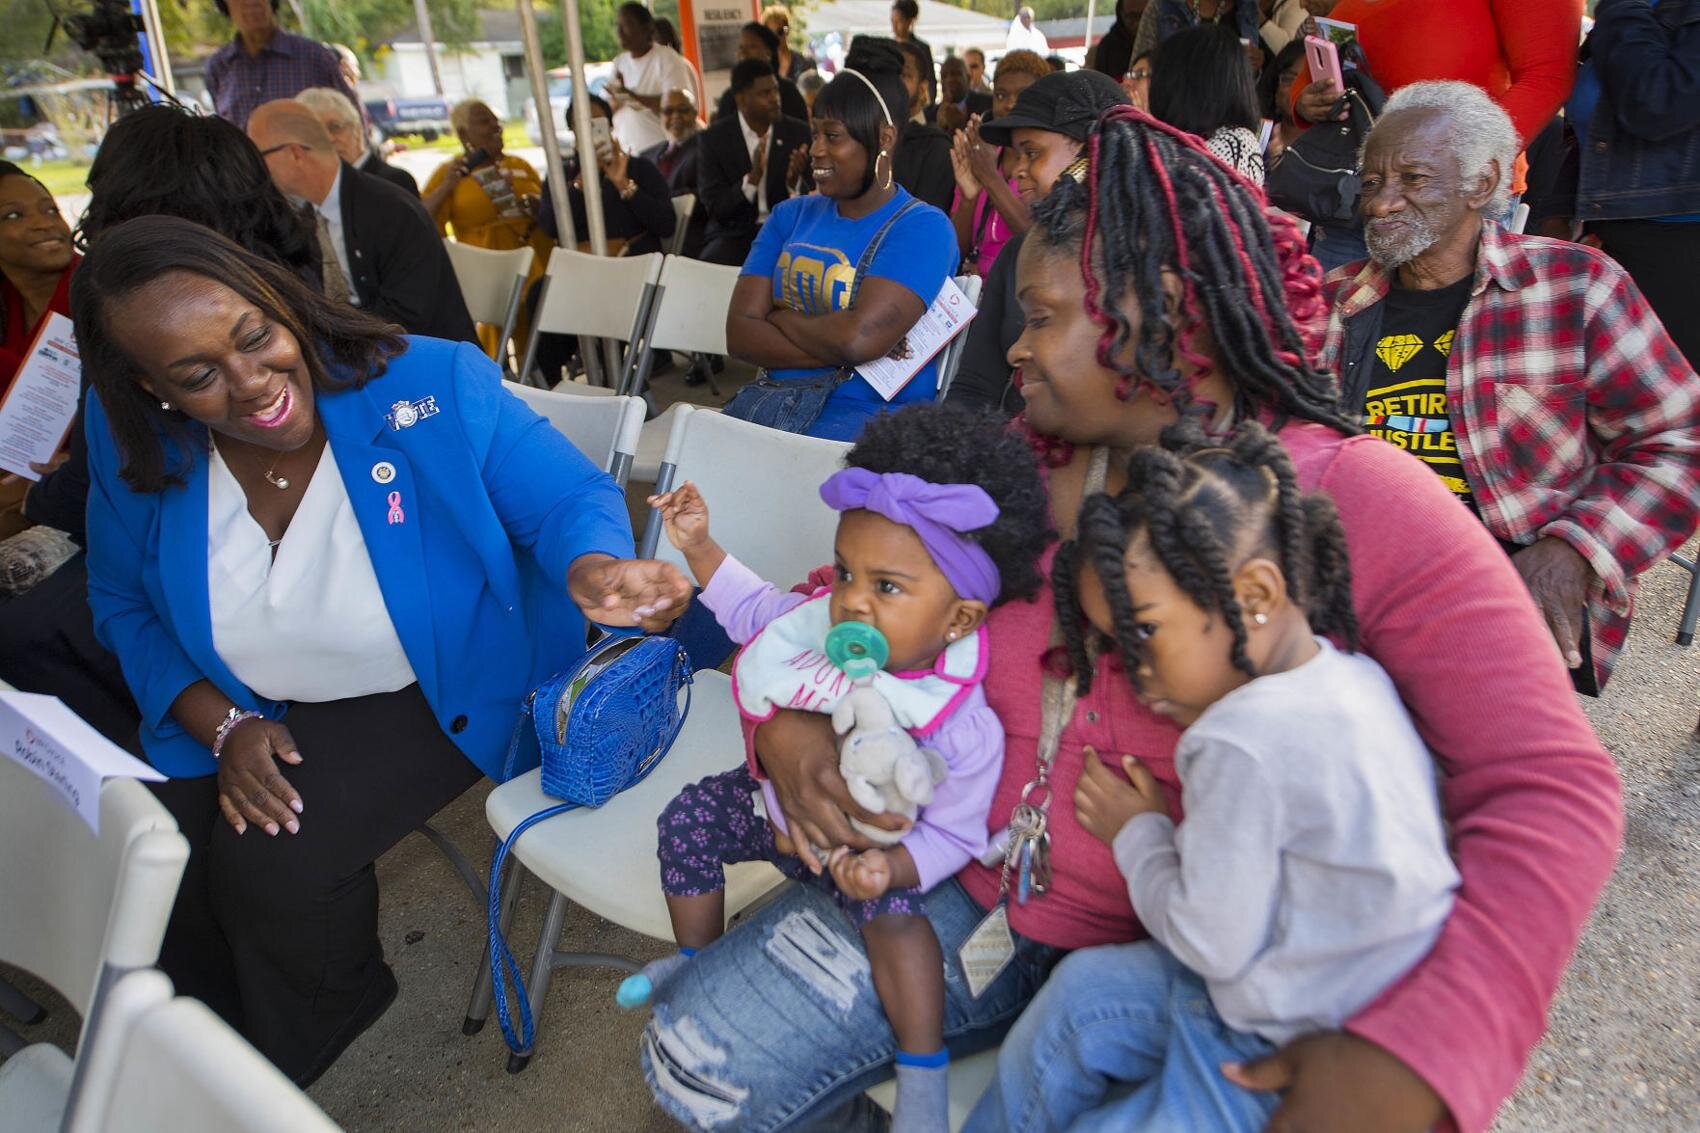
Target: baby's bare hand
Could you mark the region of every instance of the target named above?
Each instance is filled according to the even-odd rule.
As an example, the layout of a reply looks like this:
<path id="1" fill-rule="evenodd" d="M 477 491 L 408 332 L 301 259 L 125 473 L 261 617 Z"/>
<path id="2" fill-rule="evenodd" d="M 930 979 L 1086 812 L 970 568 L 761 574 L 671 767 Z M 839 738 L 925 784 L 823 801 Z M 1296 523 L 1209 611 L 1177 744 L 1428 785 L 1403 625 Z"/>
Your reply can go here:
<path id="1" fill-rule="evenodd" d="M 709 537 L 709 516 L 705 501 L 693 482 L 687 481 L 677 488 L 665 493 L 649 496 L 648 503 L 660 512 L 670 542 L 683 553 L 706 543 Z"/>

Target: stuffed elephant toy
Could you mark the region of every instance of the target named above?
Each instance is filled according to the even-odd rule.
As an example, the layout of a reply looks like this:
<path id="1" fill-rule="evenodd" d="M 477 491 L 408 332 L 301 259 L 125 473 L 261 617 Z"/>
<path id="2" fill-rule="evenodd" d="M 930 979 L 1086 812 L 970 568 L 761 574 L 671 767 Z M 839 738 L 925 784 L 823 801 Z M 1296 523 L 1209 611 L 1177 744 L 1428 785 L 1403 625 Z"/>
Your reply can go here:
<path id="1" fill-rule="evenodd" d="M 932 801 L 934 786 L 945 778 L 948 768 L 937 752 L 922 746 L 896 723 L 891 707 L 869 680 L 861 680 L 841 699 L 831 715 L 835 732 L 842 737 L 840 752 L 841 770 L 853 798 L 867 810 L 878 813 L 895 813 L 913 820 L 920 808 Z M 902 839 L 903 833 L 884 830 L 851 820 L 856 829 L 880 845 L 894 844 Z"/>

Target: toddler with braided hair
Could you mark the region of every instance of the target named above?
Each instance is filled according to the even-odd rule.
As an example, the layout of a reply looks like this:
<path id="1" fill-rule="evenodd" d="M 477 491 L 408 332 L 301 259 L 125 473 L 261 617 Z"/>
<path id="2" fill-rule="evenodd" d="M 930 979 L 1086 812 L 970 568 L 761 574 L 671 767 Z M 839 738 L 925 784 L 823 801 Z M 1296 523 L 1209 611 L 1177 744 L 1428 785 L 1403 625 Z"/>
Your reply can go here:
<path id="1" fill-rule="evenodd" d="M 1373 660 L 1355 652 L 1357 630 L 1344 535 L 1330 499 L 1302 493 L 1281 443 L 1256 423 L 1241 424 L 1227 440 L 1206 440 L 1189 421 L 1165 436 L 1165 447 L 1137 451 L 1121 496 L 1094 496 L 1082 506 L 1077 540 L 1058 549 L 1052 582 L 1070 668 L 1084 692 L 1099 648 L 1115 650 L 1143 703 L 1185 728 L 1174 756 L 1186 817 L 1177 827 L 1155 778 L 1130 754 L 1115 765 L 1089 752 L 1074 800 L 1080 825 L 1111 848 L 1150 941 L 1085 949 L 1066 957 L 1013 1029 L 1000 1054 L 999 1076 L 969 1122 L 969 1130 L 1262 1130 L 1279 1098 L 1240 1087 L 1237 1067 L 1305 1033 L 1334 1030 L 1427 955 L 1449 914 L 1459 877 L 1447 850 L 1431 760 L 1388 676 Z"/>

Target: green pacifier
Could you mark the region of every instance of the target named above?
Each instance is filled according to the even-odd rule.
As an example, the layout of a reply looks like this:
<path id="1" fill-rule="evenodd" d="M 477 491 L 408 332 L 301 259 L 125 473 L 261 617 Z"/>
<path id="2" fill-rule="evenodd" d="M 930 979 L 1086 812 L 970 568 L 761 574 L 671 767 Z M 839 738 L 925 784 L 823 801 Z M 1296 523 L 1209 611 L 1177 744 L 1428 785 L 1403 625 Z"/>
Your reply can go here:
<path id="1" fill-rule="evenodd" d="M 825 652 L 831 662 L 853 680 L 867 679 L 883 668 L 889 657 L 889 645 L 878 629 L 865 623 L 846 621 L 834 626 L 825 637 Z"/>

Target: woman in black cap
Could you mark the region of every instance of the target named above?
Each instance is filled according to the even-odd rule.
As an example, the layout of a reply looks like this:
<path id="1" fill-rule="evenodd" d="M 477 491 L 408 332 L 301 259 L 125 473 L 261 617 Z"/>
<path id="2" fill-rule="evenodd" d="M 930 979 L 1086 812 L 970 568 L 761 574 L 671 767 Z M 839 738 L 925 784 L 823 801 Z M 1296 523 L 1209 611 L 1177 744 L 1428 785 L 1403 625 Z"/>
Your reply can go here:
<path id="1" fill-rule="evenodd" d="M 1035 82 L 1021 94 L 1010 114 L 981 126 L 980 137 L 1009 147 L 1015 158 L 1015 176 L 1023 201 L 1029 204 L 1046 196 L 1059 174 L 1081 155 L 1087 133 L 1105 109 L 1130 101 L 1116 80 L 1096 71 L 1083 70 L 1049 75 Z M 1022 396 L 1012 383 L 1006 353 L 1023 330 L 1024 320 L 1013 285 L 1015 263 L 1025 234 L 1017 234 L 1007 242 L 984 282 L 977 318 L 970 324 L 958 372 L 946 395 L 947 400 L 990 406 L 1012 416 L 1023 408 Z"/>

